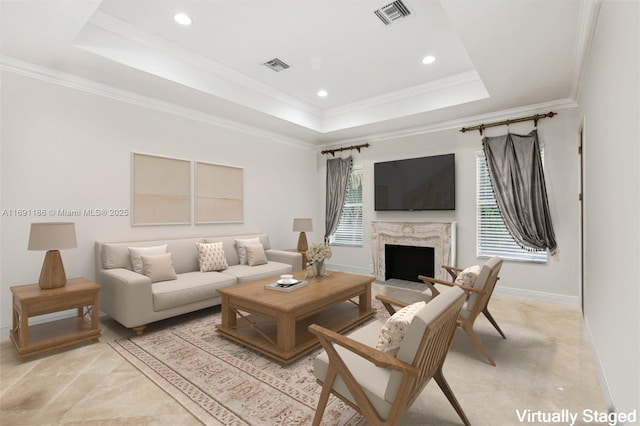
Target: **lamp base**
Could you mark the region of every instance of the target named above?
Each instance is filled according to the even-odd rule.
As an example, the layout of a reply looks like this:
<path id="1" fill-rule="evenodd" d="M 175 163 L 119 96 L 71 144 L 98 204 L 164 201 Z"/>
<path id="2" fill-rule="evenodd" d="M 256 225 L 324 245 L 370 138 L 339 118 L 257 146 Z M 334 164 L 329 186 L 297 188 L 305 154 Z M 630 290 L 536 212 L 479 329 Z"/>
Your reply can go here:
<path id="1" fill-rule="evenodd" d="M 308 249 L 308 245 L 305 231 L 301 232 L 300 233 L 297 245 L 297 251 L 305 254 Z"/>
<path id="2" fill-rule="evenodd" d="M 38 284 L 41 289 L 50 289 L 59 288 L 65 286 L 67 281 L 64 268 L 59 250 L 48 250 L 42 268 Z"/>

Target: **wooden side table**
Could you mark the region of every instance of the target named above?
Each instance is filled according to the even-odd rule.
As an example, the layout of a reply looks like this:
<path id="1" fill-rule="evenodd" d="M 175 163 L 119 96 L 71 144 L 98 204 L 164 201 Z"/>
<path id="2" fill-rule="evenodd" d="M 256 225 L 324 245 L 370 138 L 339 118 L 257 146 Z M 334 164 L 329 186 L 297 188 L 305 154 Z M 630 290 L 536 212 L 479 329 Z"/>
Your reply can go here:
<path id="1" fill-rule="evenodd" d="M 22 361 L 29 356 L 46 351 L 63 347 L 87 340 L 99 341 L 101 333 L 99 326 L 99 305 L 98 298 L 100 289 L 100 285 L 83 278 L 69 279 L 64 287 L 43 290 L 36 284 L 16 286 L 10 288 L 13 295 L 13 324 L 10 337 L 18 355 Z M 63 311 L 77 308 L 77 316 L 29 326 L 29 318 L 40 315 Z"/>

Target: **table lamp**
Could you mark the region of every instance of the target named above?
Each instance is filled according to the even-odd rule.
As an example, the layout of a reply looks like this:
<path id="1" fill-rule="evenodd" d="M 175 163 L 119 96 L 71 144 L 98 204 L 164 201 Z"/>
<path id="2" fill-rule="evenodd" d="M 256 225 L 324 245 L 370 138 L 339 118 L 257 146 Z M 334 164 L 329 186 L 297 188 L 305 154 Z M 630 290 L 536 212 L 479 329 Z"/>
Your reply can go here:
<path id="1" fill-rule="evenodd" d="M 77 247 L 75 228 L 75 224 L 71 222 L 48 222 L 44 223 L 32 223 L 31 225 L 28 250 L 47 250 L 38 283 L 41 289 L 52 289 L 65 286 L 67 280 L 59 250 L 73 248 Z"/>
<path id="2" fill-rule="evenodd" d="M 293 231 L 300 233 L 297 245 L 297 251 L 305 253 L 308 249 L 308 245 L 306 236 L 305 232 L 309 232 L 313 230 L 312 225 L 312 218 L 294 218 L 293 227 Z"/>

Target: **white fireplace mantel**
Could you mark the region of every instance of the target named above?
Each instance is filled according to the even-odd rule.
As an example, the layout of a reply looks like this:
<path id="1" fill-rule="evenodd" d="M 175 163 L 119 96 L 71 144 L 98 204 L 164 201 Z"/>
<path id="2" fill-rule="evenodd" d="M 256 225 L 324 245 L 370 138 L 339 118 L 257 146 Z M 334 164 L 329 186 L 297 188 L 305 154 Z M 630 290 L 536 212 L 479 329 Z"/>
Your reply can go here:
<path id="1" fill-rule="evenodd" d="M 385 245 L 389 244 L 424 247 L 434 247 L 434 264 L 435 278 L 444 279 L 450 279 L 441 265 L 455 265 L 456 259 L 456 222 L 408 222 L 386 221 L 372 221 L 372 237 L 371 242 L 373 258 L 373 272 L 377 279 L 383 281 L 385 280 Z"/>

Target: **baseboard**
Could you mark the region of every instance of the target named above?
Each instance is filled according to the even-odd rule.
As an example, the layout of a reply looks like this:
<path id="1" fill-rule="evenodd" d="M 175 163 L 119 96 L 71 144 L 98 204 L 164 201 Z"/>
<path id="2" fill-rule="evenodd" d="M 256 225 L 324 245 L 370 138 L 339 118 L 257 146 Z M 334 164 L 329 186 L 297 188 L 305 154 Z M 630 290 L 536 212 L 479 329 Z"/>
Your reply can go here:
<path id="1" fill-rule="evenodd" d="M 329 270 L 333 269 L 333 270 L 351 273 L 367 275 L 373 275 L 373 273 L 370 269 L 350 266 L 346 265 L 330 264 L 325 265 Z"/>
<path id="2" fill-rule="evenodd" d="M 544 292 L 503 287 L 498 287 L 496 286 L 494 290 L 495 294 L 500 294 L 516 296 L 536 300 L 560 303 L 576 307 L 580 307 L 580 300 L 578 296 L 571 296 Z"/>
<path id="3" fill-rule="evenodd" d="M 580 307 L 580 300 L 578 296 L 571 296 L 537 291 L 503 287 L 495 287 L 494 293 L 499 294 L 509 295 L 537 300 L 560 303 L 576 307 Z M 338 264 L 327 264 L 327 269 L 331 269 L 339 271 L 361 274 L 367 275 L 371 275 L 374 273 L 370 270 L 371 269 Z"/>
<path id="4" fill-rule="evenodd" d="M 593 360 L 594 365 L 601 388 L 603 397 L 608 408 L 609 412 L 617 412 L 611 391 L 610 390 L 606 377 L 603 370 L 598 350 L 594 343 L 594 341 L 586 314 L 583 318 L 585 327 L 585 330 L 589 344 Z M 620 422 L 617 426 L 624 426 Z"/>

